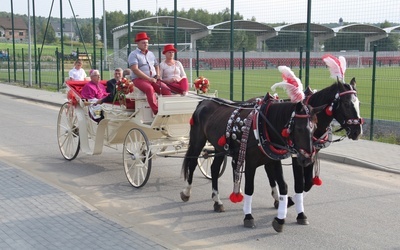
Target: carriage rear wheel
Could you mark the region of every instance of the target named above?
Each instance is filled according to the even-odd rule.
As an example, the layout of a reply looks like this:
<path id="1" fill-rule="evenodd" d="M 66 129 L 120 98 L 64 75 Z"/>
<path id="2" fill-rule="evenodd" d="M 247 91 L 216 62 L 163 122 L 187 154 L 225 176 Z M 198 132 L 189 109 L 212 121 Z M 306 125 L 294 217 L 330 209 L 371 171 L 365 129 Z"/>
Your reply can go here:
<path id="1" fill-rule="evenodd" d="M 211 180 L 212 179 L 211 172 L 211 166 L 213 162 L 214 158 L 214 156 L 208 156 L 207 158 L 207 155 L 215 153 L 214 151 L 206 150 L 208 149 L 203 149 L 201 154 L 199 158 L 198 159 L 198 166 L 201 172 L 206 178 Z M 221 177 L 223 174 L 225 170 L 227 162 L 227 157 L 225 154 L 223 162 L 221 166 L 219 176 L 217 177 Z"/>
<path id="2" fill-rule="evenodd" d="M 149 142 L 147 137 L 143 130 L 136 128 L 132 128 L 127 134 L 124 141 L 123 148 L 123 161 L 125 173 L 129 182 L 133 186 L 137 188 L 144 186 L 147 182 L 149 178 L 152 164 L 151 153 L 149 149 Z"/>
<path id="3" fill-rule="evenodd" d="M 78 119 L 74 107 L 71 103 L 67 102 L 61 106 L 58 116 L 57 125 L 57 136 L 59 148 L 62 155 L 65 159 L 70 161 L 76 158 L 79 152 L 80 148 L 80 139 L 79 134 Z"/>

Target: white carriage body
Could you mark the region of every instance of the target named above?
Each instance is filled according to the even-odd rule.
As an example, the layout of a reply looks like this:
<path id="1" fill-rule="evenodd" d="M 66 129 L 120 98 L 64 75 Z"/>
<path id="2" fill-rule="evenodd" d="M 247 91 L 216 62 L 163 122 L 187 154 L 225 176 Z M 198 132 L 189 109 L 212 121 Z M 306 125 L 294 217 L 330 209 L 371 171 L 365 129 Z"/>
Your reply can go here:
<path id="1" fill-rule="evenodd" d="M 179 95 L 157 96 L 158 104 L 158 114 L 154 116 L 148 104 L 146 96 L 143 92 L 136 88 L 133 93 L 126 95 L 126 100 L 127 108 L 123 105 L 106 103 L 101 105 L 104 118 L 97 122 L 90 116 L 89 108 L 91 104 L 81 98 L 80 91 L 87 81 L 67 81 L 66 84 L 70 89 L 68 95 L 69 102 L 63 105 L 60 111 L 58 125 L 59 146 L 64 158 L 71 160 L 75 158 L 78 152 L 65 153 L 69 150 L 65 138 L 67 133 L 71 139 L 78 140 L 76 150 L 80 149 L 85 153 L 91 155 L 101 154 L 104 146 L 117 149 L 117 144 L 125 144 L 132 130 L 139 131 L 141 139 L 140 144 L 145 144 L 147 148 L 144 156 L 143 164 L 150 161 L 157 156 L 163 156 L 181 153 L 185 153 L 189 144 L 190 121 L 191 117 L 199 102 L 208 96 L 199 96 L 193 92 L 190 92 L 184 96 Z M 134 184 L 133 176 L 128 176 L 126 163 L 124 162 L 125 169 L 128 179 L 134 187 L 139 187 L 144 185 L 148 177 L 144 181 L 144 183 Z M 61 124 L 62 116 L 66 116 L 65 121 L 66 125 Z M 132 158 L 139 157 L 132 152 L 129 152 Z M 210 97 L 215 97 L 216 93 L 209 96 Z M 102 80 L 102 84 L 107 83 Z"/>

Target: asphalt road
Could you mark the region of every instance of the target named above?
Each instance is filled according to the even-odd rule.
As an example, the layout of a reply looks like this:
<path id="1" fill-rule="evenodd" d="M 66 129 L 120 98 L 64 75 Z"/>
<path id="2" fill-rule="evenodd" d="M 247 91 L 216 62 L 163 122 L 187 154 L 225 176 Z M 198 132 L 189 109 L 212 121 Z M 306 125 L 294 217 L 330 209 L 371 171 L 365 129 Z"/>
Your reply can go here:
<path id="1" fill-rule="evenodd" d="M 213 213 L 213 203 L 211 199 L 211 183 L 201 175 L 200 171 L 196 171 L 191 198 L 187 204 L 181 201 L 179 194 L 186 184 L 180 175 L 181 159 L 159 158 L 153 161 L 153 169 L 148 183 L 140 189 L 133 188 L 127 181 L 123 171 L 121 146 L 116 149 L 106 148 L 101 155 L 93 156 L 81 154 L 71 162 L 64 160 L 59 151 L 56 136 L 56 126 L 58 111 L 55 107 L 5 96 L 0 97 L 0 155 L 1 159 L 13 163 L 43 181 L 63 190 L 84 204 L 125 226 L 172 249 L 309 249 L 399 249 L 398 233 L 400 229 L 398 208 L 400 195 L 400 175 L 336 163 L 321 161 L 321 176 L 324 184 L 319 187 L 314 187 L 306 197 L 305 210 L 310 222 L 308 226 L 296 225 L 296 216 L 294 208 L 289 209 L 284 232 L 278 234 L 272 228 L 271 223 L 276 214 L 265 174 L 262 168 L 258 169 L 253 205 L 253 213 L 257 227 L 253 229 L 243 228 L 243 219 L 242 204 L 232 204 L 228 198 L 232 190 L 232 174 L 227 170 L 220 180 L 220 193 L 226 208 L 226 213 Z M 291 170 L 286 166 L 285 172 L 290 190 L 293 190 Z"/>

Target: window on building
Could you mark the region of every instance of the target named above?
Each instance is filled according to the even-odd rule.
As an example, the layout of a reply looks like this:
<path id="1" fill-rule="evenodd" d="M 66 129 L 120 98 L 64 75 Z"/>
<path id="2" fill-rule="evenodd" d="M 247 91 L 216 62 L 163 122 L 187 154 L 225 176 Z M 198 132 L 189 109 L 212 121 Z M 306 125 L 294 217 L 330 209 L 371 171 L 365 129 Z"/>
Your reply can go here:
<path id="1" fill-rule="evenodd" d="M 22 32 L 19 32 L 19 36 L 24 36 L 24 32 L 20 31 Z"/>

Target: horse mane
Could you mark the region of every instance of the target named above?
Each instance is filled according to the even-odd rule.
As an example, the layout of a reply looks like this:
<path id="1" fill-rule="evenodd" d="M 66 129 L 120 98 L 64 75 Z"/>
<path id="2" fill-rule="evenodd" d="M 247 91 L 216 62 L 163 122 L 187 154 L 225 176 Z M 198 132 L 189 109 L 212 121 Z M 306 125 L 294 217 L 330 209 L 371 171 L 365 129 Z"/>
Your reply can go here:
<path id="1" fill-rule="evenodd" d="M 298 103 L 288 102 L 272 102 L 269 109 L 267 113 L 267 117 L 269 120 L 274 121 L 276 128 L 280 128 L 285 126 L 289 119 L 297 104 Z"/>
<path id="2" fill-rule="evenodd" d="M 328 87 L 318 91 L 312 94 L 310 98 L 310 102 L 314 105 L 311 106 L 319 106 L 325 104 L 326 104 L 330 101 L 332 101 L 334 97 L 338 90 L 338 84 L 339 83 L 335 82 L 333 84 Z"/>
<path id="3" fill-rule="evenodd" d="M 256 103 L 256 98 L 245 101 L 233 101 L 221 98 L 215 97 L 216 98 L 212 98 L 208 99 L 211 100 L 218 104 L 223 105 L 234 107 L 241 107 L 254 106 Z"/>

